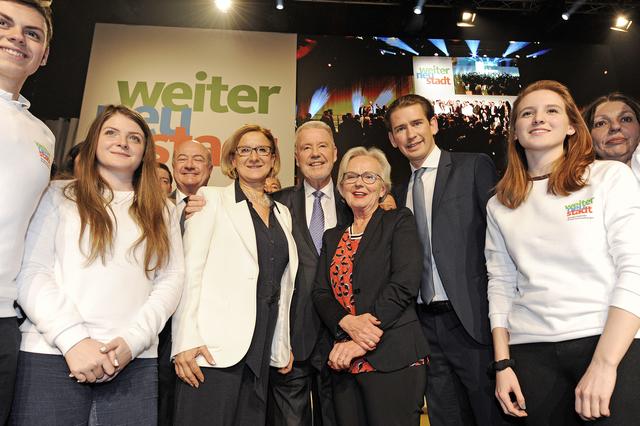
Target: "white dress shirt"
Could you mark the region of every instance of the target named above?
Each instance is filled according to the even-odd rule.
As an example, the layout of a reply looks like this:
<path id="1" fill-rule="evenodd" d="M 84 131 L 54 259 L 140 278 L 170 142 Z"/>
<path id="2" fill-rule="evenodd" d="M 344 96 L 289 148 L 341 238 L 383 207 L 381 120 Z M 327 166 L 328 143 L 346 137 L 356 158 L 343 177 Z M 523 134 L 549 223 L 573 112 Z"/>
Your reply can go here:
<path id="1" fill-rule="evenodd" d="M 183 193 L 182 193 L 177 187 L 175 191 L 176 199 L 175 197 L 176 213 L 178 218 L 180 218 L 184 209 L 185 209 L 187 202 L 184 200 L 187 195 Z"/>
<path id="2" fill-rule="evenodd" d="M 324 230 L 331 229 L 337 225 L 337 217 L 335 205 L 334 185 L 331 179 L 329 183 L 320 190 L 324 195 L 321 199 L 321 204 L 324 215 Z M 313 208 L 315 198 L 313 194 L 316 190 L 305 179 L 304 183 L 305 197 L 305 209 L 307 226 L 309 226 L 311 219 Z"/>
<path id="3" fill-rule="evenodd" d="M 436 179 L 437 170 L 441 155 L 440 149 L 435 145 L 431 152 L 421 166 L 428 170 L 422 175 L 421 182 L 424 187 L 426 215 L 427 219 L 430 241 L 432 233 L 432 202 Z M 432 253 L 428 253 L 431 257 L 435 294 L 433 301 L 438 301 L 449 300 L 440 277 L 438 273 L 438 269 Z M 412 176 L 408 186 L 406 204 L 407 207 L 413 211 L 413 199 L 412 192 L 414 183 L 413 171 L 418 170 L 411 165 Z M 418 303 L 422 303 L 421 298 L 418 296 Z"/>

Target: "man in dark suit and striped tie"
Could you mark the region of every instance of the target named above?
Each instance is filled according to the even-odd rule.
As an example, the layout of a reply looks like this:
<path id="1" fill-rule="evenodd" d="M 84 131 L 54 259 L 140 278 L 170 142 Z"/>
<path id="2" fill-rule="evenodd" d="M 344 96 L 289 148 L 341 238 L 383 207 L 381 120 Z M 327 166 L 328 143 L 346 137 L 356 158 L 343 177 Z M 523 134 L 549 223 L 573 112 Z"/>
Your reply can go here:
<path id="1" fill-rule="evenodd" d="M 293 234 L 298 248 L 299 266 L 291 309 L 291 342 L 295 359 L 292 371 L 284 376 L 272 367 L 270 383 L 268 414 L 268 424 L 272 426 L 311 426 L 313 416 L 313 425 L 331 426 L 336 424 L 333 410 L 330 377 L 326 361 L 333 342 L 314 309 L 311 294 L 324 230 L 350 223 L 350 211 L 335 188 L 331 178 L 331 172 L 338 155 L 331 128 L 325 123 L 318 121 L 308 121 L 296 130 L 295 157 L 302 176 L 300 184 L 274 194 L 274 198 L 288 207 L 291 213 L 293 225 Z M 310 395 L 313 399 L 313 415 L 312 413 Z"/>

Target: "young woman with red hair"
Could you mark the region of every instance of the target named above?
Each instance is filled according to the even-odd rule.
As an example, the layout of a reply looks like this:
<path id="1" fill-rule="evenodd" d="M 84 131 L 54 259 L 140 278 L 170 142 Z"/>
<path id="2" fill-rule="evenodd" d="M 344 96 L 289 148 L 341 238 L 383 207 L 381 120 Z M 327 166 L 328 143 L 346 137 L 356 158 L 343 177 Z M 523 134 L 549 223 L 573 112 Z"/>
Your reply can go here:
<path id="1" fill-rule="evenodd" d="M 636 390 L 640 384 L 640 347 L 637 340 L 640 323 L 640 244 L 636 241 L 640 231 L 640 188 L 630 169 L 620 162 L 596 161 L 589 132 L 567 88 L 556 81 L 538 81 L 525 88 L 517 98 L 511 118 L 507 170 L 496 188 L 496 195 L 488 202 L 486 255 L 489 277 L 488 296 L 495 355 L 496 395 L 505 413 L 524 418 L 531 425 L 574 425 L 601 418 L 599 424 L 633 425 L 640 415 L 640 399 Z"/>

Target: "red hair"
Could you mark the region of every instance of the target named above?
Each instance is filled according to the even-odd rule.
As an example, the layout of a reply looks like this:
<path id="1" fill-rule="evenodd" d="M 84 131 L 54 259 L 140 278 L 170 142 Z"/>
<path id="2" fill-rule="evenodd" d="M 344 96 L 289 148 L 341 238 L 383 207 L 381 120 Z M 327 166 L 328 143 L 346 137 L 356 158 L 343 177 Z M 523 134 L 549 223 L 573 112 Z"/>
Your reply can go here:
<path id="1" fill-rule="evenodd" d="M 508 164 L 504 175 L 496 187 L 496 195 L 500 203 L 515 210 L 527 197 L 532 184 L 527 171 L 528 165 L 524 149 L 516 139 L 515 127 L 521 102 L 524 97 L 533 92 L 543 90 L 548 90 L 557 94 L 562 98 L 565 110 L 570 124 L 575 130 L 575 134 L 566 136 L 564 142 L 564 155 L 555 161 L 548 182 L 548 193 L 565 196 L 580 189 L 586 185 L 587 178 L 585 172 L 588 166 L 595 161 L 595 155 L 589 131 L 567 87 L 556 81 L 548 80 L 541 80 L 531 84 L 521 91 L 514 104 L 513 111 L 510 118 L 508 144 Z"/>

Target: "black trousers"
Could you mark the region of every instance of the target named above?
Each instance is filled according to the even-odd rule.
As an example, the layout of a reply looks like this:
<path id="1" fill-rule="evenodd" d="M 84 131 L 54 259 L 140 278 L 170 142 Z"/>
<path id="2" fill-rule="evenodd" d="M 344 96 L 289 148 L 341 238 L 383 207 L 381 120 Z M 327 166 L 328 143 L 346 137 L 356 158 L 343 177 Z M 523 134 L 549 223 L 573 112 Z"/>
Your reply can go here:
<path id="1" fill-rule="evenodd" d="M 13 399 L 18 357 L 21 338 L 21 334 L 18 328 L 17 317 L 10 317 L 8 318 L 0 318 L 0 426 L 4 425 L 8 419 Z"/>
<path id="2" fill-rule="evenodd" d="M 294 362 L 292 371 L 285 375 L 278 373 L 277 369 L 272 367 L 270 374 L 267 425 L 272 426 L 336 426 L 334 409 L 330 370 L 325 361 L 321 363 L 322 368 L 318 369 L 312 360 L 306 360 L 301 362 Z"/>
<path id="3" fill-rule="evenodd" d="M 173 426 L 173 418 L 174 396 L 177 378 L 174 366 L 170 359 L 172 342 L 171 335 L 171 317 L 159 335 L 158 356 L 158 426 Z"/>
<path id="4" fill-rule="evenodd" d="M 610 404 L 611 417 L 591 422 L 583 422 L 575 412 L 575 389 L 591 360 L 600 336 L 584 338 L 554 343 L 539 343 L 510 345 L 511 356 L 516 362 L 515 370 L 526 402 L 526 409 L 528 416 L 523 420 L 526 425 L 545 426 L 599 425 L 632 426 L 640 424 L 640 341 L 634 340 L 618 368 L 616 383 Z"/>
<path id="5" fill-rule="evenodd" d="M 479 344 L 466 331 L 453 310 L 439 313 L 431 313 L 424 310 L 422 306 L 418 305 L 418 315 L 424 332 L 431 350 L 427 372 L 426 400 L 430 426 L 495 426 L 512 422 L 502 412 L 494 395 L 495 387 L 495 378 L 488 374 L 487 368 L 493 360 L 493 346 Z"/>
<path id="6" fill-rule="evenodd" d="M 375 372 L 352 374 L 346 372 L 332 373 L 334 403 L 338 425 L 343 426 L 419 426 L 426 378 L 426 365 L 408 367 L 392 372 Z"/>
<path id="7" fill-rule="evenodd" d="M 266 400 L 260 395 L 267 384 L 263 382 L 269 378 L 267 373 L 261 378 L 256 377 L 244 360 L 234 366 L 227 368 L 202 368 L 205 379 L 198 388 L 194 388 L 178 379 L 176 383 L 174 421 L 175 426 L 257 426 L 264 425 L 266 421 Z"/>

